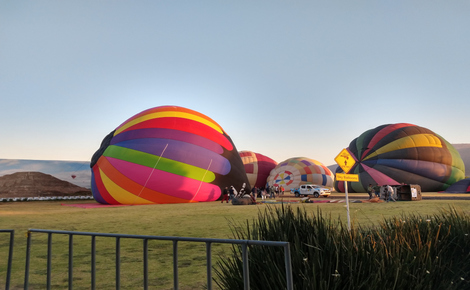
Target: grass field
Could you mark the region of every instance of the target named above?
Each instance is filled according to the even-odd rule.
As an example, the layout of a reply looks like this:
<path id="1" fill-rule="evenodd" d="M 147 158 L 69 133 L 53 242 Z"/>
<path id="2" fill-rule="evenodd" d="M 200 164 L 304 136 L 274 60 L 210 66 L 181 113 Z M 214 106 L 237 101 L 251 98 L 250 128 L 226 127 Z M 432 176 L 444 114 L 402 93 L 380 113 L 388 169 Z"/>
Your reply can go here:
<path id="1" fill-rule="evenodd" d="M 15 229 L 14 265 L 11 284 L 13 289 L 22 289 L 24 277 L 24 265 L 26 246 L 26 233 L 29 228 L 43 229 L 145 235 L 201 237 L 206 238 L 232 238 L 231 226 L 245 226 L 247 222 L 257 218 L 258 213 L 269 206 L 282 206 L 281 204 L 240 206 L 217 202 L 182 204 L 106 207 L 87 209 L 60 205 L 66 203 L 78 203 L 77 201 L 43 202 L 21 202 L 0 204 L 0 229 Z M 470 200 L 450 200 L 426 200 L 411 202 L 367 203 L 350 203 L 351 220 L 355 225 L 368 226 L 377 225 L 383 218 L 410 213 L 425 216 L 454 207 L 467 213 L 470 213 Z M 205 245 L 185 244 L 180 245 L 180 289 L 205 288 Z M 151 264 L 150 262 L 151 289 L 172 289 L 172 275 L 171 244 L 167 242 L 153 242 L 149 244 Z M 121 285 L 123 289 L 142 289 L 141 243 L 137 241 L 122 241 L 122 280 Z M 97 272 L 98 276 L 97 289 L 114 289 L 114 242 L 104 238 L 97 240 Z M 74 289 L 89 289 L 90 282 L 89 251 L 89 241 L 85 237 L 74 239 Z M 30 289 L 45 289 L 46 255 L 46 237 L 39 234 L 33 236 L 32 258 L 30 283 Z M 53 239 L 53 286 L 59 288 L 67 288 L 67 237 Z M 313 214 L 319 209 L 333 219 L 347 220 L 345 203 L 316 203 L 310 204 L 288 203 L 291 207 L 301 207 Z M 0 236 L 0 288 L 4 284 L 6 273 L 5 269 L 7 240 L 5 236 Z M 213 249 L 214 261 L 221 254 L 229 252 L 227 245 L 214 245 Z M 462 195 L 443 195 L 436 193 L 423 193 L 424 196 L 443 196 L 457 198 Z M 89 203 L 92 201 L 80 201 L 80 203 Z"/>

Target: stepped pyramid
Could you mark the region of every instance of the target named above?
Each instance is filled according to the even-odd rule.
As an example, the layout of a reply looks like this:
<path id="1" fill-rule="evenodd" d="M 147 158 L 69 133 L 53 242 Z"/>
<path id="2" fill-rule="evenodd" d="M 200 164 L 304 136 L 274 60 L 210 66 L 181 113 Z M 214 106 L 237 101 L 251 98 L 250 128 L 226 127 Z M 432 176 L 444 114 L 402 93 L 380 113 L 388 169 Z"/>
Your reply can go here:
<path id="1" fill-rule="evenodd" d="M 0 177 L 0 197 L 37 197 L 60 196 L 91 195 L 91 191 L 89 189 L 75 185 L 71 183 L 57 178 L 51 175 L 38 172 L 19 172 L 6 175 Z"/>

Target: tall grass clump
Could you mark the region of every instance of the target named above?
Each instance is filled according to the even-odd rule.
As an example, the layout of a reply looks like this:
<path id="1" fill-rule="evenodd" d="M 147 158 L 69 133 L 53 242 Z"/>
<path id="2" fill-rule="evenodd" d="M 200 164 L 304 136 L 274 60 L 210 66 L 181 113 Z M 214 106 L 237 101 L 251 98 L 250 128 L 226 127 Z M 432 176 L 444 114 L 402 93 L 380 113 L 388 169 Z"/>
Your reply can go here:
<path id="1" fill-rule="evenodd" d="M 232 225 L 233 238 L 290 242 L 294 285 L 294 289 L 470 289 L 470 220 L 469 216 L 453 208 L 442 210 L 437 214 L 425 217 L 409 214 L 383 220 L 378 227 L 363 227 L 354 224 L 350 232 L 340 220 L 334 221 L 329 217 L 324 217 L 319 209 L 314 215 L 301 208 L 293 209 L 289 206 L 274 208 L 270 207 L 259 213 L 257 219 L 243 225 Z M 249 248 L 250 289 L 286 289 L 284 254 L 282 248 L 255 246 Z M 243 289 L 243 272 L 240 246 L 233 246 L 229 256 L 220 257 L 215 269 L 217 285 L 223 289 Z"/>

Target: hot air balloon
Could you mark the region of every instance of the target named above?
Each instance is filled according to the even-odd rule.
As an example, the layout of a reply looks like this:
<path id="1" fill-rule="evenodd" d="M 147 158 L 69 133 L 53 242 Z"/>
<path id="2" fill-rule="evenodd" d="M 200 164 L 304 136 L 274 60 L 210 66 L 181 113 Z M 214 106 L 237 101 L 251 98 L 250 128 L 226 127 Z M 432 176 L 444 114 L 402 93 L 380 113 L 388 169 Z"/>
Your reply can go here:
<path id="1" fill-rule="evenodd" d="M 347 149 L 356 161 L 349 174 L 359 174 L 359 182 L 348 182 L 348 192 L 365 192 L 369 184 L 387 185 L 418 184 L 423 192 L 432 192 L 444 190 L 457 181 L 465 178 L 465 170 L 463 162 L 457 150 L 443 138 L 429 129 L 406 123 L 384 125 L 368 130 L 352 141 Z M 344 181 L 335 181 L 335 189 L 344 193 Z M 338 167 L 336 172 L 342 172 L 342 169 Z"/>
<path id="2" fill-rule="evenodd" d="M 101 146 L 93 156 L 90 164 L 92 171 L 92 194 L 97 201 L 104 204 L 126 204 L 177 203 L 200 202 L 220 200 L 223 188 L 233 186 L 240 189 L 244 183 L 249 185 L 242 161 L 232 140 L 214 120 L 198 112 L 186 108 L 174 106 L 162 106 L 146 110 L 128 119 L 103 139 Z"/>
<path id="3" fill-rule="evenodd" d="M 333 187 L 334 177 L 332 172 L 324 165 L 320 162 L 315 160 L 303 157 L 297 157 L 295 158 L 291 158 L 281 162 L 271 171 L 267 181 L 270 186 L 276 186 L 274 187 L 282 186 L 286 190 L 296 188 L 304 184 L 313 184 L 326 187 Z"/>
<path id="4" fill-rule="evenodd" d="M 470 178 L 465 178 L 467 179 L 463 179 L 453 184 L 444 191 L 442 192 L 447 193 L 470 193 Z"/>
<path id="5" fill-rule="evenodd" d="M 266 186 L 266 182 L 271 170 L 275 168 L 277 164 L 277 162 L 270 158 L 264 155 L 250 151 L 240 151 L 239 154 L 241 158 L 244 165 L 247 176 L 251 186 L 260 188 Z"/>

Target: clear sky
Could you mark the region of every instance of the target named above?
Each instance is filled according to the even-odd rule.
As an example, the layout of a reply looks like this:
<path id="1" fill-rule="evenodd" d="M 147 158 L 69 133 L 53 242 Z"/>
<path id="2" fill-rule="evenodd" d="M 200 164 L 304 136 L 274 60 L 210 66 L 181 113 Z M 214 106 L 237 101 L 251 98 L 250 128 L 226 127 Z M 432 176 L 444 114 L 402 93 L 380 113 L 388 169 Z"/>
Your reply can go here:
<path id="1" fill-rule="evenodd" d="M 232 138 L 238 150 L 248 150 L 261 153 L 279 162 L 291 157 L 309 157 L 331 166 L 338 153 L 363 132 L 384 124 L 406 122 L 429 128 L 452 143 L 470 143 L 470 2 L 466 0 L 446 1 L 346 1 L 295 0 L 291 1 L 117 1 L 12 1 L 0 1 L 0 159 L 66 160 L 89 161 L 105 136 L 128 118 L 145 109 L 165 105 L 183 106 L 203 113 L 218 122 Z"/>

